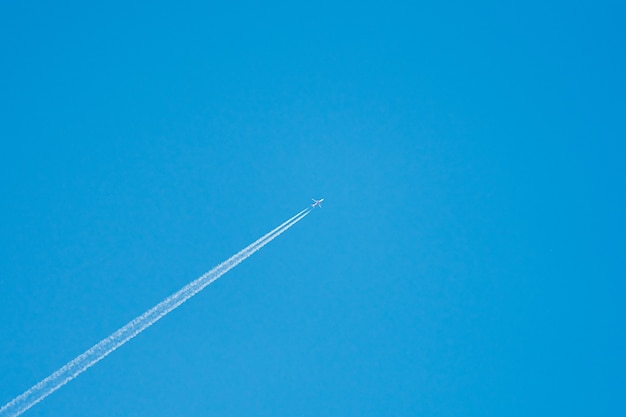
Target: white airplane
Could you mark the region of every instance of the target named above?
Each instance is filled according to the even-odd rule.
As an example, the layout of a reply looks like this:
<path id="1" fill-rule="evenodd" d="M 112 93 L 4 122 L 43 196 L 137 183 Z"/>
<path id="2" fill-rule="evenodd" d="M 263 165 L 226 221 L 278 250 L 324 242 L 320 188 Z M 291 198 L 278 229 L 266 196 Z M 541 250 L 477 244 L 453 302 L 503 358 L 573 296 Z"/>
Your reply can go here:
<path id="1" fill-rule="evenodd" d="M 312 205 L 313 209 L 314 208 L 317 206 L 322 207 L 321 204 L 324 200 L 323 198 L 319 200 L 313 199 L 311 199 L 315 202 Z"/>

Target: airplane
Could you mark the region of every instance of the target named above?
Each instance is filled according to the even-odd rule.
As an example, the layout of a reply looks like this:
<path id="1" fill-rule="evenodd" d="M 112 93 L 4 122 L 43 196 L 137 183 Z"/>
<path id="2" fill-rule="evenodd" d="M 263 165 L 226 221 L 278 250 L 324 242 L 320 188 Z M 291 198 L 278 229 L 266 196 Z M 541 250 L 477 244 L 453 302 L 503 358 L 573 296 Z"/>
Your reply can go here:
<path id="1" fill-rule="evenodd" d="M 321 203 L 325 200 L 323 198 L 319 200 L 313 199 L 312 200 L 314 201 L 314 205 L 313 203 L 312 206 L 314 208 L 317 206 L 322 207 Z"/>

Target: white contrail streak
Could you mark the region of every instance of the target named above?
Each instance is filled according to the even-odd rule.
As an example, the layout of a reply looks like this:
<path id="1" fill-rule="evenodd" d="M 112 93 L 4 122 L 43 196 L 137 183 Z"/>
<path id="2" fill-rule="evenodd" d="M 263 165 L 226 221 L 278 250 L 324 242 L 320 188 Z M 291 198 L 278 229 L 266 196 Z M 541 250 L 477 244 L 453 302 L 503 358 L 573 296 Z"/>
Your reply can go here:
<path id="1" fill-rule="evenodd" d="M 111 353 L 183 303 L 277 237 L 311 212 L 308 207 L 239 252 L 190 283 L 155 306 L 130 322 L 68 363 L 58 370 L 0 408 L 0 417 L 14 417 L 20 415 Z"/>

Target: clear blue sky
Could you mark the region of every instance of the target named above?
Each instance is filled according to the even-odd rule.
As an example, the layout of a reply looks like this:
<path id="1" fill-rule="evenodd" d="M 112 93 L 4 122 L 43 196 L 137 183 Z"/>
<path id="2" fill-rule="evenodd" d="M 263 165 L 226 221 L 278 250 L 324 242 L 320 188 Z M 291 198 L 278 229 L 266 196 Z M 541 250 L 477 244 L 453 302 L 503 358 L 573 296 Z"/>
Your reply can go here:
<path id="1" fill-rule="evenodd" d="M 626 144 L 626 7 L 622 1 L 440 2 L 319 2 L 109 3 L 98 5 L 24 1 L 0 5 L 0 385 L 0 404 L 6 403 L 116 329 L 305 207 L 312 197 L 326 199 L 325 206 L 106 359 L 26 413 L 30 416 L 555 416 L 626 416 Z"/>

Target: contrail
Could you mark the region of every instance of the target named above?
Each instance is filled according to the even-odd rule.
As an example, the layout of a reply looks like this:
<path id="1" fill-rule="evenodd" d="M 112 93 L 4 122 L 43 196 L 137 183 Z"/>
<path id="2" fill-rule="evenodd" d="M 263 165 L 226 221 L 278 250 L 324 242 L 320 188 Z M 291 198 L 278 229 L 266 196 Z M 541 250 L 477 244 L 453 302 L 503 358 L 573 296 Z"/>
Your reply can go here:
<path id="1" fill-rule="evenodd" d="M 86 370 L 149 327 L 161 318 L 176 308 L 284 232 L 307 215 L 312 209 L 308 208 L 303 210 L 239 252 L 171 295 L 155 306 L 133 320 L 62 367 L 58 370 L 0 408 L 0 417 L 14 417 L 20 415 Z"/>

